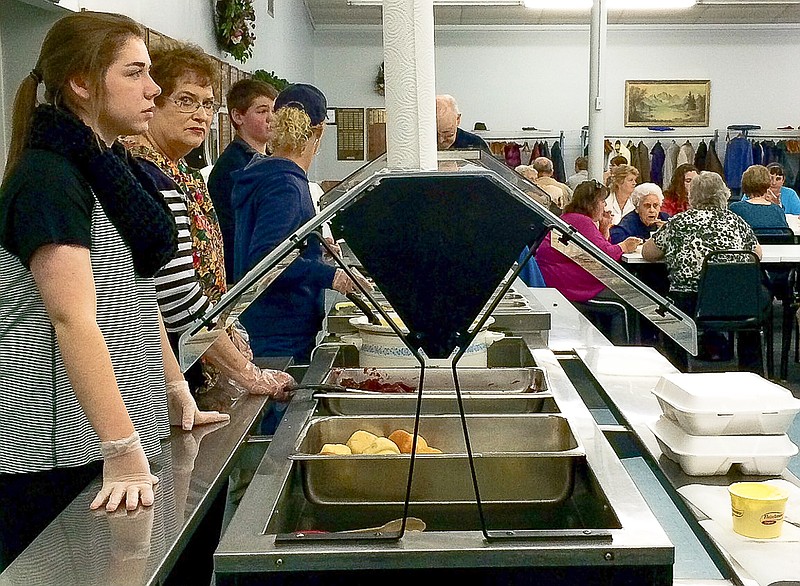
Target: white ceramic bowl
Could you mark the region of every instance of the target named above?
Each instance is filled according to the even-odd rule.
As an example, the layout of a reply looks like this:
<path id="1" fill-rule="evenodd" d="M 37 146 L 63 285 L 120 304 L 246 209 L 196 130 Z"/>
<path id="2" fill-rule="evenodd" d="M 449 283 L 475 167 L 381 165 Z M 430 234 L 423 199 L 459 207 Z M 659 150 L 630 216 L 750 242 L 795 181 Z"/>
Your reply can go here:
<path id="1" fill-rule="evenodd" d="M 389 326 L 370 324 L 366 316 L 361 316 L 348 320 L 357 330 L 359 335 L 349 339 L 359 347 L 359 367 L 375 367 L 418 366 L 418 361 L 411 352 Z M 476 336 L 458 363 L 462 366 L 468 366 L 487 367 L 487 348 L 495 341 L 503 337 L 501 333 L 489 332 L 488 328 L 495 320 L 490 317 Z M 427 359 L 427 366 L 450 366 L 450 358 L 446 359 Z M 405 327 L 401 326 L 402 331 L 408 331 Z"/>

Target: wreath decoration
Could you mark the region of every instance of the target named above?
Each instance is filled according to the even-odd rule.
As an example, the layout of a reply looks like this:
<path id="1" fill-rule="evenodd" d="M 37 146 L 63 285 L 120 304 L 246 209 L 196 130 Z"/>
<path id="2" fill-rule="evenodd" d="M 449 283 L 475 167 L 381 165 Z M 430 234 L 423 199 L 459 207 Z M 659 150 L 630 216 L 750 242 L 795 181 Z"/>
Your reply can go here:
<path id="1" fill-rule="evenodd" d="M 385 96 L 385 87 L 384 66 L 384 62 L 382 62 L 379 67 L 378 72 L 374 81 L 374 91 L 381 96 Z"/>
<path id="2" fill-rule="evenodd" d="M 255 41 L 255 11 L 253 5 L 253 0 L 217 0 L 215 7 L 216 24 L 215 28 L 217 40 L 222 49 L 227 52 L 238 61 L 244 63 L 248 58 L 252 57 L 253 45 Z"/>

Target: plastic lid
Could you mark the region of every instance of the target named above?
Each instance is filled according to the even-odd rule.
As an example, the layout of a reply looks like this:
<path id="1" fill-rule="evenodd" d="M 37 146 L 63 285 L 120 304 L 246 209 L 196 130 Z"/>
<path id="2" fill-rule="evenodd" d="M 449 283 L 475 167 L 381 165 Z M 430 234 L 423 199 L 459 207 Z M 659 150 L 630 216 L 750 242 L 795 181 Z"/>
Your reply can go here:
<path id="1" fill-rule="evenodd" d="M 789 390 L 754 373 L 744 372 L 725 372 L 721 373 L 675 373 L 662 376 L 652 393 L 684 411 L 717 413 L 752 412 L 769 412 L 800 408 L 800 400 L 794 398 Z"/>
<path id="2" fill-rule="evenodd" d="M 798 448 L 785 434 L 779 435 L 706 436 L 694 436 L 688 434 L 674 422 L 663 416 L 650 427 L 654 434 L 676 454 L 684 456 L 714 456 L 735 458 L 748 456 L 777 457 L 789 457 L 797 454 Z"/>

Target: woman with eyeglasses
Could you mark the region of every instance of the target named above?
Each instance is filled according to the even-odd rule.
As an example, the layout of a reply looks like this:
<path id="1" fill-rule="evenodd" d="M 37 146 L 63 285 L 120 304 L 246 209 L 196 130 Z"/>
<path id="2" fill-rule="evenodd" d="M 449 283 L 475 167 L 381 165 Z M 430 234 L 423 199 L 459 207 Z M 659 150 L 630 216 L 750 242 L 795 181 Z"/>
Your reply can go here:
<path id="1" fill-rule="evenodd" d="M 148 131 L 127 141 L 130 151 L 145 164 L 145 168 L 171 210 L 178 230 L 178 252 L 175 258 L 156 275 L 156 284 L 160 309 L 172 344 L 176 349 L 179 336 L 226 292 L 223 239 L 212 201 L 200 173 L 187 165 L 183 158 L 206 139 L 213 118 L 219 108 L 213 90 L 218 80 L 218 64 L 197 46 L 183 43 L 171 43 L 151 51 L 151 75 L 162 88 L 162 93 L 157 99 Z M 230 381 L 252 393 L 265 394 L 279 401 L 289 400 L 288 387 L 295 381 L 284 372 L 258 368 L 251 362 L 252 354 L 247 343 L 235 327 L 226 336 L 222 336 L 205 352 L 200 364 L 187 372 L 187 377 L 200 403 L 218 406 L 219 394 L 206 392 Z"/>
<path id="2" fill-rule="evenodd" d="M 672 216 L 685 211 L 689 208 L 689 196 L 692 179 L 697 176 L 698 170 L 693 164 L 685 163 L 680 165 L 676 168 L 669 185 L 664 191 L 664 198 L 662 206 L 662 211 Z"/>
<path id="3" fill-rule="evenodd" d="M 567 204 L 561 219 L 574 227 L 601 250 L 618 262 L 624 253 L 633 252 L 643 240 L 636 237 L 628 237 L 618 244 L 610 244 L 609 239 L 611 223 L 611 214 L 606 209 L 607 188 L 595 180 L 581 182 L 575 190 L 571 202 Z M 567 299 L 574 302 L 584 303 L 592 299 L 621 301 L 619 297 L 578 264 L 554 248 L 551 243 L 551 234 L 548 234 L 537 250 L 536 260 L 547 286 L 558 289 Z M 608 324 L 607 332 L 616 343 L 622 340 L 620 323 Z M 578 310 L 586 310 L 584 306 L 578 304 Z"/>
<path id="4" fill-rule="evenodd" d="M 172 217 L 142 170 L 117 141 L 118 135 L 146 132 L 160 88 L 148 73 L 150 62 L 142 26 L 125 16 L 86 11 L 67 15 L 56 22 L 46 34 L 36 64 L 20 83 L 14 104 L 10 141 L 0 197 L 0 525 L 0 572 L 99 474 L 103 485 L 91 504 L 91 509 L 128 510 L 154 505 L 156 479 L 147 460 L 158 456 L 174 415 L 183 427 L 227 420 L 227 415 L 198 412 L 170 348 L 159 316 L 153 275 L 175 255 L 176 239 Z M 41 89 L 44 103 L 36 98 Z"/>
<path id="5" fill-rule="evenodd" d="M 770 186 L 766 195 L 772 203 L 779 205 L 783 210 L 785 214 L 800 215 L 800 198 L 795 190 L 785 186 L 785 171 L 782 165 L 778 163 L 772 163 L 767 166 L 771 180 Z"/>

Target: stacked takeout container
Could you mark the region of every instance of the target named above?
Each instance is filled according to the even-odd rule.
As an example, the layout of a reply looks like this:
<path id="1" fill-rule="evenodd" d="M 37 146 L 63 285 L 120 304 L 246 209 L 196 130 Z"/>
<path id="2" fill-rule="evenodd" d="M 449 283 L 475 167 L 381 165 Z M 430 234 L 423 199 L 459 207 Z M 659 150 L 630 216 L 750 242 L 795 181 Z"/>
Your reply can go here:
<path id="1" fill-rule="evenodd" d="M 694 476 L 726 475 L 733 464 L 738 466 L 744 475 L 780 475 L 798 449 L 785 433 L 800 409 L 800 400 L 793 397 L 790 391 L 753 373 L 730 372 L 726 373 L 677 373 L 662 376 L 653 391 L 660 404 L 663 414 L 651 427 L 663 453 L 679 464 L 686 474 Z"/>

